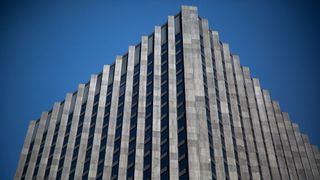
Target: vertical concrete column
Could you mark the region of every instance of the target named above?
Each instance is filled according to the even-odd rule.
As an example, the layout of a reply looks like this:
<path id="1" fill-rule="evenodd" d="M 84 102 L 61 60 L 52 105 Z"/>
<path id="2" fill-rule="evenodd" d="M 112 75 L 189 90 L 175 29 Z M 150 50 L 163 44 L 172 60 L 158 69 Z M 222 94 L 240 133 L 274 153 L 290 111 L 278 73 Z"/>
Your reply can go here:
<path id="1" fill-rule="evenodd" d="M 308 158 L 310 165 L 311 169 L 314 179 L 320 179 L 320 176 L 319 171 L 316 164 L 315 157 L 313 153 L 311 144 L 310 143 L 307 135 L 303 134 L 302 135 L 301 134 L 302 138 L 306 151 L 306 154 Z"/>
<path id="2" fill-rule="evenodd" d="M 216 73 L 216 77 L 218 84 L 218 89 L 220 105 L 221 114 L 223 129 L 224 142 L 225 146 L 226 154 L 226 160 L 228 168 L 228 174 L 225 176 L 229 176 L 230 179 L 237 179 L 238 177 L 236 168 L 236 164 L 232 136 L 229 112 L 228 105 L 228 101 L 226 91 L 227 91 L 226 86 L 226 80 L 224 76 L 223 57 L 224 59 L 223 54 L 225 50 L 226 44 L 222 45 L 219 43 L 220 48 L 218 49 L 214 49 L 214 54 L 218 50 L 220 50 L 220 57 L 217 57 L 215 60 Z"/>
<path id="3" fill-rule="evenodd" d="M 136 142 L 135 161 L 134 179 L 139 180 L 143 179 L 143 170 L 144 150 L 144 146 L 145 118 L 145 114 L 146 98 L 146 94 L 147 72 L 147 63 L 148 43 L 148 39 L 147 35 L 142 37 L 141 48 L 140 65 L 139 90 L 138 107 L 137 128 Z"/>
<path id="4" fill-rule="evenodd" d="M 53 158 L 50 169 L 49 178 L 50 179 L 56 179 L 57 171 L 60 157 L 62 149 L 63 142 L 67 124 L 68 118 L 70 112 L 70 108 L 73 95 L 70 93 L 69 92 L 66 96 L 64 105 L 62 115 L 60 122 L 57 140 L 56 139 L 56 144 L 53 156 Z"/>
<path id="5" fill-rule="evenodd" d="M 290 179 L 294 180 L 298 179 L 298 177 L 291 150 L 288 138 L 287 133 L 284 122 L 282 114 L 280 108 L 279 103 L 275 101 L 272 101 L 272 103 L 275 113 L 276 120 L 283 148 L 284 154 L 288 168 L 289 174 Z"/>
<path id="6" fill-rule="evenodd" d="M 88 177 L 91 180 L 92 180 L 96 178 L 99 154 L 100 145 L 101 141 L 101 137 L 103 122 L 103 120 L 105 112 L 106 96 L 107 92 L 109 75 L 110 66 L 109 65 L 105 65 L 103 69 L 102 76 L 101 86 L 99 100 L 96 123 L 94 134 L 94 136 L 92 150 L 90 161 L 90 165 Z"/>
<path id="7" fill-rule="evenodd" d="M 217 98 L 215 88 L 216 88 L 215 83 L 215 77 L 212 60 L 214 55 L 212 50 L 217 43 L 219 46 L 219 38 L 217 32 L 212 33 L 209 29 L 208 21 L 206 19 L 202 19 L 202 31 L 204 51 L 206 71 L 207 80 L 207 84 L 209 103 L 210 116 L 211 122 L 211 126 L 212 138 L 212 143 L 214 151 L 214 159 L 211 159 L 211 161 L 214 161 L 216 169 L 215 168 L 216 179 L 224 179 L 225 177 L 224 170 L 223 157 L 221 143 L 221 138 L 220 134 L 219 121 L 217 103 Z"/>
<path id="8" fill-rule="evenodd" d="M 271 179 L 271 177 L 268 160 L 267 158 L 265 144 L 264 146 L 263 138 L 260 121 L 256 103 L 255 94 L 251 77 L 250 78 L 250 73 L 249 68 L 243 67 L 243 72 L 245 80 L 245 84 L 249 106 L 249 110 L 251 118 L 251 121 L 254 132 L 254 136 L 256 143 L 259 160 L 259 162 L 263 179 Z"/>
<path id="9" fill-rule="evenodd" d="M 313 152 L 315 157 L 316 163 L 318 170 L 319 172 L 320 170 L 320 155 L 318 147 L 314 145 L 312 145 Z"/>
<path id="10" fill-rule="evenodd" d="M 78 88 L 78 91 L 75 104 L 70 131 L 71 132 L 66 132 L 70 134 L 69 135 L 66 153 L 65 156 L 63 167 L 61 178 L 62 179 L 68 179 L 71 166 L 72 156 L 73 158 L 73 153 L 75 145 L 75 141 L 77 133 L 78 126 L 80 115 L 81 107 L 83 103 L 82 101 L 83 99 L 85 86 L 84 84 L 80 84 Z"/>
<path id="11" fill-rule="evenodd" d="M 306 179 L 306 174 L 305 174 L 303 166 L 301 160 L 299 152 L 297 145 L 297 144 L 292 127 L 288 113 L 284 112 L 281 114 L 283 115 L 284 123 L 288 137 L 289 143 L 290 144 L 290 148 L 292 152 L 294 163 L 296 167 L 297 172 L 299 179 Z"/>
<path id="12" fill-rule="evenodd" d="M 216 31 L 212 31 L 210 35 L 211 45 L 212 51 L 210 48 L 210 50 L 213 54 L 212 53 L 213 58 L 207 61 L 206 59 L 207 70 L 208 86 L 208 90 L 210 106 L 210 113 L 212 124 L 212 129 L 214 145 L 215 156 L 216 170 L 217 179 L 224 179 L 226 178 L 226 174 L 224 166 L 224 159 L 222 149 L 222 143 L 220 128 L 220 122 L 218 112 L 218 106 L 217 101 L 221 101 L 219 99 L 219 95 L 216 94 L 216 89 L 219 89 L 218 88 L 215 83 L 216 79 L 218 82 L 218 74 L 216 66 L 216 60 L 222 61 L 221 58 L 221 50 L 218 32 Z M 208 48 L 207 50 L 205 47 L 205 54 L 209 56 Z M 216 75 L 214 72 L 214 67 L 216 70 Z M 212 70 L 212 74 L 211 74 L 209 70 Z M 205 38 L 204 37 L 204 42 L 206 42 Z M 211 69 L 210 67 L 211 64 Z"/>
<path id="13" fill-rule="evenodd" d="M 269 96 L 269 91 L 265 90 L 262 90 L 263 96 L 267 114 L 268 119 L 271 133 L 273 141 L 275 152 L 276 157 L 278 162 L 278 168 L 279 166 L 281 176 L 283 179 L 289 177 L 288 169 L 287 166 L 281 141 L 277 125 L 275 117 L 275 113 L 272 106 L 270 95 Z"/>
<path id="14" fill-rule="evenodd" d="M 107 140 L 105 157 L 103 174 L 103 178 L 105 179 L 109 179 L 111 178 L 111 174 L 113 158 L 114 145 L 115 133 L 117 116 L 118 104 L 119 96 L 119 92 L 121 76 L 122 58 L 121 56 L 117 56 L 116 61 L 114 73 L 113 88 L 111 103 L 110 116 L 108 130 Z"/>
<path id="15" fill-rule="evenodd" d="M 271 171 L 271 175 L 273 179 L 279 179 L 281 178 L 279 170 L 275 153 L 272 138 L 268 121 L 266 113 L 266 109 L 265 107 L 261 89 L 259 80 L 255 78 L 253 78 L 253 83 L 255 96 L 257 104 L 258 111 L 260 119 L 262 133 L 265 146 L 268 160 Z"/>
<path id="16" fill-rule="evenodd" d="M 91 120 L 93 107 L 95 94 L 96 91 L 97 75 L 92 75 L 90 81 L 86 107 L 84 119 L 83 126 L 81 134 L 80 144 L 79 149 L 76 166 L 75 173 L 75 179 L 81 179 L 82 177 L 83 169 L 86 153 L 88 140 L 89 132 L 91 124 Z"/>
<path id="17" fill-rule="evenodd" d="M 303 140 L 301 136 L 301 135 L 298 124 L 294 123 L 292 123 L 292 126 L 295 137 L 297 144 L 298 148 L 302 163 L 304 170 L 306 174 L 307 179 L 313 179 L 313 177 L 309 161 L 307 156 L 306 151 Z"/>
<path id="18" fill-rule="evenodd" d="M 32 141 L 33 134 L 35 133 L 35 127 L 36 121 L 31 121 L 29 124 L 28 129 L 26 134 L 26 138 L 25 138 L 22 150 L 20 154 L 20 156 L 17 169 L 15 174 L 14 179 L 17 180 L 21 179 L 22 174 L 23 170 L 26 160 L 27 156 L 31 141 Z"/>
<path id="19" fill-rule="evenodd" d="M 199 63 L 201 66 L 200 47 L 199 22 L 197 8 L 188 6 L 182 6 L 181 19 L 182 17 L 182 29 L 183 45 L 184 67 L 185 96 L 187 136 L 188 153 L 189 175 L 189 179 L 201 179 L 201 175 L 204 173 L 208 176 L 207 169 L 200 169 L 205 167 L 205 164 L 200 162 L 202 158 L 200 156 L 201 147 L 203 143 L 200 133 L 200 123 L 202 123 L 204 118 L 202 115 L 202 111 L 203 107 L 200 103 L 205 101 L 203 97 L 204 92 L 199 88 L 203 88 L 203 81 L 201 81 L 200 76 L 201 72 L 199 72 Z M 196 105 L 199 103 L 200 106 L 197 109 Z"/>
<path id="20" fill-rule="evenodd" d="M 134 69 L 134 68 L 135 46 L 131 46 L 129 47 L 128 60 L 127 67 L 125 95 L 124 109 L 123 116 L 122 134 L 121 141 L 120 153 L 119 164 L 118 179 L 121 180 L 125 180 L 127 177 L 126 178 L 127 172 L 128 151 L 129 145 L 129 139 L 131 110 L 132 100 L 133 77 Z"/>
<path id="21" fill-rule="evenodd" d="M 177 123 L 177 107 L 176 84 L 176 61 L 175 54 L 176 50 L 175 49 L 175 30 L 174 17 L 169 15 L 168 20 L 168 80 L 169 108 L 169 162 L 169 175 L 170 179 L 177 179 L 179 178 L 179 174 L 178 151 L 178 141 L 177 130 L 178 132 Z"/>
<path id="22" fill-rule="evenodd" d="M 160 150 L 161 136 L 161 27 L 157 26 L 155 27 L 154 40 L 154 70 L 153 75 L 154 73 L 153 82 L 153 110 L 152 131 L 152 147 L 151 178 L 154 179 L 160 179 L 160 168 L 161 170 L 160 162 L 160 158 L 161 154 Z"/>
<path id="23" fill-rule="evenodd" d="M 199 33 L 202 37 L 202 44 L 199 42 L 200 47 L 203 47 L 203 55 L 201 52 L 201 48 L 196 52 L 200 51 L 199 57 L 199 61 L 195 62 L 197 69 L 194 71 L 199 74 L 197 76 L 200 82 L 199 87 L 195 87 L 196 91 L 196 105 L 199 118 L 201 121 L 199 122 L 200 128 L 199 136 L 200 140 L 200 164 L 201 174 L 208 179 L 212 179 L 213 173 L 216 174 L 216 172 L 212 172 L 211 161 L 215 162 L 214 159 L 211 159 L 210 150 L 210 143 L 214 149 L 213 142 L 209 142 L 209 128 L 212 133 L 212 119 L 207 111 L 207 105 L 210 112 L 210 105 L 208 85 L 209 81 L 211 81 L 211 88 L 213 88 L 212 85 L 214 83 L 213 78 L 212 59 L 210 41 L 208 22 L 206 19 L 199 20 Z M 206 96 L 205 92 L 204 75 L 206 75 L 206 84 L 208 100 L 208 104 L 206 104 L 205 96 Z M 206 67 L 204 72 L 203 65 L 203 60 L 205 65 L 211 60 L 211 67 Z M 208 126 L 209 119 L 211 124 Z"/>
<path id="24" fill-rule="evenodd" d="M 238 94 L 239 98 L 240 112 L 243 124 L 244 132 L 244 136 L 247 149 L 248 158 L 249 162 L 248 163 L 248 167 L 250 167 L 251 174 L 253 179 L 261 179 L 261 175 L 259 169 L 259 165 L 258 160 L 253 131 L 253 127 L 251 122 L 250 115 L 249 107 L 245 89 L 243 73 L 242 72 L 242 68 L 240 64 L 240 61 L 238 56 L 233 56 L 233 62 L 232 60 L 235 75 L 235 79 L 236 81 Z"/>
<path id="25" fill-rule="evenodd" d="M 31 155 L 29 162 L 28 167 L 26 174 L 25 179 L 32 179 L 32 178 L 34 171 L 40 147 L 44 132 L 45 127 L 48 120 L 48 112 L 42 112 L 37 131 L 34 141 L 34 143 Z"/>
<path id="26" fill-rule="evenodd" d="M 52 141 L 54 133 L 57 120 L 60 108 L 60 102 L 56 102 L 54 105 L 53 109 L 49 123 L 45 142 L 42 155 L 41 158 L 37 176 L 37 179 L 44 179 L 45 172 L 47 165 L 48 160 L 50 151 L 50 148 L 52 144 Z"/>
<path id="27" fill-rule="evenodd" d="M 240 117 L 239 106 L 237 98 L 237 91 L 235 85 L 234 73 L 232 65 L 233 57 L 230 56 L 230 52 L 229 47 L 230 46 L 226 45 L 223 50 L 224 58 L 223 58 L 225 66 L 226 78 L 228 83 L 229 101 L 231 110 L 232 118 L 230 116 L 230 121 L 232 122 L 234 131 L 233 135 L 235 140 L 234 145 L 236 146 L 239 166 L 240 174 L 241 178 L 245 179 L 249 179 L 249 172 L 247 160 L 246 147 L 244 143 L 244 139 L 242 129 L 242 125 L 243 127 Z"/>

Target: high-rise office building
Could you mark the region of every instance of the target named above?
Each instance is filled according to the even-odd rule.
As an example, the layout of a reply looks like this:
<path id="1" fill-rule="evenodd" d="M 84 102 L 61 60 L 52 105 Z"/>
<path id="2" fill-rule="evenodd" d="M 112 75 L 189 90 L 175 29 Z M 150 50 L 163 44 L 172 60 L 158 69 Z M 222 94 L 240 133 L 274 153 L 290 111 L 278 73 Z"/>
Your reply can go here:
<path id="1" fill-rule="evenodd" d="M 199 17 L 196 7 L 182 6 L 181 12 L 174 16 L 169 16 L 166 24 L 155 27 L 155 32 L 148 36 L 144 36 L 138 45 L 129 47 L 128 53 L 117 57 L 114 64 L 105 66 L 100 74 L 91 76 L 89 83 L 80 84 L 76 92 L 67 94 L 64 101 L 55 103 L 52 110 L 42 113 L 41 118 L 30 123 L 14 179 L 170 179 L 295 179 L 319 179 L 320 157 L 318 148 L 310 143 L 307 136 L 299 131 L 298 125 L 290 121 L 288 114 L 280 110 L 279 103 L 271 99 L 268 91 L 261 89 L 258 79 L 251 77 L 249 68 L 240 65 L 239 57 L 230 53 L 228 44 L 220 42 L 218 32 L 209 29 L 207 20 Z"/>

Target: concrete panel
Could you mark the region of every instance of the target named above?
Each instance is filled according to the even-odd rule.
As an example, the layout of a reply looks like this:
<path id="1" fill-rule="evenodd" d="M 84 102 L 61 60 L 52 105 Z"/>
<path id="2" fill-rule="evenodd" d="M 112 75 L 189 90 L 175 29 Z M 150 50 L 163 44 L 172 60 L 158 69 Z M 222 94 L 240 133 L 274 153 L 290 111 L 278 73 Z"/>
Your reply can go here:
<path id="1" fill-rule="evenodd" d="M 264 142 L 266 149 L 267 156 L 271 172 L 272 179 L 281 179 L 281 178 L 276 157 L 270 129 L 266 113 L 266 109 L 264 104 L 264 100 L 263 98 L 259 80 L 255 78 L 253 80 L 254 91 L 258 109 L 261 127 Z"/>
<path id="2" fill-rule="evenodd" d="M 175 51 L 176 53 L 175 46 L 175 30 L 174 17 L 169 15 L 168 20 L 168 76 L 169 102 L 169 157 L 170 160 L 169 165 L 169 175 L 170 179 L 178 179 L 179 177 L 178 151 L 178 138 L 177 134 L 178 130 L 177 125 L 177 108 L 176 85 L 176 64 Z"/>
<path id="3" fill-rule="evenodd" d="M 160 162 L 161 151 L 160 153 L 161 133 L 161 27 L 157 26 L 156 28 L 155 26 L 154 41 L 154 69 L 153 76 L 154 74 L 153 81 L 153 103 L 152 136 L 152 152 L 151 157 L 152 155 L 151 170 L 151 178 L 154 179 L 160 179 L 160 171 L 161 167 Z"/>
<path id="4" fill-rule="evenodd" d="M 265 145 L 263 141 L 263 137 L 261 127 L 260 118 L 258 112 L 253 83 L 250 74 L 249 68 L 243 67 L 243 72 L 245 80 L 245 86 L 249 105 L 249 109 L 251 120 L 252 126 L 253 128 L 255 141 L 258 154 L 259 162 L 261 169 L 262 178 L 265 179 L 271 179 L 270 167 L 268 162 L 266 149 Z"/>
<path id="5" fill-rule="evenodd" d="M 203 74 L 206 72 L 203 72 L 202 61 L 201 53 L 200 30 L 199 26 L 202 27 L 201 20 L 196 21 L 198 28 L 194 28 L 195 32 L 190 33 L 195 38 L 192 38 L 192 47 L 191 45 L 192 61 L 189 63 L 193 63 L 194 73 L 194 77 L 193 81 L 194 87 L 195 103 L 195 107 L 198 124 L 198 143 L 200 163 L 200 173 L 201 173 L 200 177 L 203 179 L 212 179 L 211 166 L 210 154 L 208 134 L 208 127 L 207 122 L 208 118 L 206 112 L 205 92 L 204 85 L 204 81 Z M 192 26 L 194 24 L 189 24 Z M 208 28 L 205 29 L 208 31 Z M 188 84 L 185 85 L 188 86 Z"/>
<path id="6" fill-rule="evenodd" d="M 259 163 L 257 154 L 257 149 L 255 143 L 253 131 L 254 126 L 253 128 L 251 121 L 250 115 L 249 106 L 245 89 L 244 78 L 242 71 L 242 66 L 241 68 L 239 57 L 237 56 L 233 56 L 233 62 L 232 60 L 234 70 L 237 90 L 239 98 L 240 112 L 241 118 L 243 125 L 244 131 L 243 129 L 245 139 L 245 143 L 247 150 L 248 164 L 249 172 L 251 175 L 253 179 L 261 179 L 261 174 L 259 168 Z"/>
<path id="7" fill-rule="evenodd" d="M 73 158 L 73 153 L 75 146 L 75 141 L 77 133 L 78 126 L 81 108 L 83 98 L 84 94 L 85 85 L 84 84 L 80 84 L 78 90 L 77 96 L 73 113 L 72 121 L 71 125 L 70 132 L 66 132 L 70 134 L 69 135 L 66 153 L 64 161 L 63 168 L 62 172 L 61 179 L 68 179 L 71 166 L 72 156 Z"/>
<path id="8" fill-rule="evenodd" d="M 320 176 L 319 171 L 317 167 L 315 157 L 313 153 L 311 144 L 310 144 L 308 136 L 304 134 L 302 134 L 302 137 L 303 141 L 306 151 L 306 152 L 310 165 L 314 179 L 320 179 Z"/>
<path id="9" fill-rule="evenodd" d="M 108 85 L 109 73 L 110 67 L 109 65 L 105 65 L 103 69 L 102 79 L 98 106 L 97 117 L 94 135 L 92 150 L 90 161 L 90 166 L 89 170 L 88 179 L 92 180 L 96 178 L 99 154 L 101 139 L 102 128 L 103 124 L 103 120 L 105 112 L 106 97 Z"/>
<path id="10" fill-rule="evenodd" d="M 320 155 L 318 147 L 314 145 L 312 145 L 313 152 L 315 157 L 317 168 L 318 166 L 318 171 L 320 171 Z"/>
<path id="11" fill-rule="evenodd" d="M 223 126 L 221 134 L 223 134 L 226 153 L 226 160 L 228 168 L 228 174 L 225 175 L 230 177 L 228 178 L 230 179 L 238 179 L 238 175 L 237 171 L 236 166 L 235 152 L 231 126 L 230 118 L 229 114 L 232 113 L 229 111 L 228 104 L 227 92 L 226 85 L 226 81 L 227 81 L 224 74 L 225 70 L 224 69 L 224 64 L 223 64 L 229 53 L 227 48 L 227 44 L 221 44 L 220 42 L 220 45 L 221 57 L 215 59 L 216 74 L 216 78 L 218 83 L 218 92 L 219 96 L 218 100 L 220 101 L 220 107 L 221 117 L 220 122 Z"/>
<path id="12" fill-rule="evenodd" d="M 292 127 L 288 113 L 284 112 L 282 114 L 284 121 L 284 123 L 288 137 L 289 142 L 291 151 L 293 156 L 294 163 L 296 168 L 299 179 L 306 179 L 306 175 L 304 170 L 299 152 L 297 145 L 297 144 Z"/>
<path id="13" fill-rule="evenodd" d="M 35 128 L 36 121 L 31 121 L 29 124 L 28 129 L 26 135 L 26 137 L 24 141 L 23 147 L 21 151 L 19 160 L 16 172 L 14 178 L 16 180 L 22 179 L 21 178 L 23 170 L 26 160 L 28 152 L 32 138 Z"/>
<path id="14" fill-rule="evenodd" d="M 91 124 L 91 120 L 93 107 L 95 94 L 97 81 L 97 75 L 92 75 L 90 80 L 89 89 L 87 100 L 86 108 L 84 118 L 83 126 L 81 134 L 80 144 L 79 149 L 76 166 L 75 171 L 75 179 L 81 179 L 82 177 L 84 164 L 86 153 L 88 140 L 89 132 Z"/>
<path id="15" fill-rule="evenodd" d="M 148 41 L 148 37 L 143 35 L 141 45 L 140 67 L 140 71 L 139 90 L 138 107 L 137 128 L 136 142 L 135 161 L 134 179 L 139 180 L 143 178 L 143 170 L 144 148 L 144 143 L 145 121 L 145 116 L 146 98 L 147 66 Z"/>
<path id="16" fill-rule="evenodd" d="M 298 177 L 296 169 L 293 158 L 292 152 L 290 146 L 288 137 L 284 122 L 284 120 L 278 102 L 272 101 L 272 103 L 274 110 L 277 124 L 282 145 L 287 166 L 289 174 L 290 179 L 294 180 L 298 179 Z"/>
<path id="17" fill-rule="evenodd" d="M 133 79 L 134 67 L 135 47 L 133 46 L 129 46 L 128 61 L 127 67 L 126 84 L 125 98 L 124 107 L 123 120 L 122 131 L 121 144 L 120 153 L 119 164 L 118 179 L 121 180 L 125 180 L 127 177 L 126 178 L 127 172 L 128 151 L 129 145 L 129 139 L 131 110 L 132 100 L 132 95 Z"/>
<path id="18" fill-rule="evenodd" d="M 45 172 L 47 165 L 48 160 L 50 151 L 50 148 L 52 144 L 52 141 L 54 133 L 57 120 L 60 108 L 60 103 L 58 102 L 57 101 L 54 105 L 51 117 L 49 121 L 49 125 L 48 127 L 47 134 L 45 142 L 44 147 L 42 154 L 38 171 L 37 175 L 37 179 L 44 179 Z"/>
<path id="19" fill-rule="evenodd" d="M 288 169 L 287 166 L 281 141 L 278 128 L 275 117 L 275 113 L 273 109 L 270 96 L 268 91 L 266 90 L 262 90 L 264 101 L 265 106 L 269 123 L 270 129 L 271 134 L 274 146 L 276 158 L 277 158 L 278 165 L 282 179 L 289 177 Z"/>
<path id="20" fill-rule="evenodd" d="M 215 44 L 219 44 L 219 38 L 217 34 L 213 35 L 209 30 L 208 24 L 207 20 L 202 20 L 202 31 L 204 51 L 206 71 L 207 80 L 207 84 L 209 103 L 211 126 L 212 138 L 212 143 L 214 151 L 214 156 L 212 160 L 215 164 L 215 173 L 215 177 L 218 179 L 225 179 L 225 173 L 224 169 L 222 149 L 219 122 L 216 91 L 215 90 L 216 86 L 215 81 L 215 69 L 212 62 L 213 56 L 217 53 L 212 53 L 212 48 L 220 52 L 220 46 L 215 46 Z M 221 54 L 216 54 L 219 56 Z"/>
<path id="21" fill-rule="evenodd" d="M 226 174 L 224 167 L 224 162 L 225 160 L 223 156 L 222 147 L 223 140 L 221 138 L 221 130 L 224 131 L 222 130 L 224 129 L 220 129 L 220 122 L 222 125 L 222 119 L 220 119 L 218 113 L 218 109 L 220 109 L 220 106 L 218 105 L 219 99 L 219 95 L 217 77 L 216 62 L 211 60 L 207 62 L 207 66 L 208 65 L 212 64 L 213 75 L 208 75 L 208 90 L 210 105 L 210 114 L 212 121 L 212 129 L 214 145 L 215 157 L 216 169 L 216 173 L 217 179 L 225 179 L 227 175 Z M 217 59 L 221 61 L 221 51 L 219 37 L 218 32 L 214 31 L 213 30 L 211 34 L 210 32 L 211 48 L 214 50 L 209 49 L 212 53 L 212 59 L 217 60 Z M 211 69 L 210 67 L 207 67 L 207 71 Z M 205 53 L 208 54 L 208 50 L 205 50 Z M 210 78 L 214 78 L 211 81 Z M 215 93 L 217 92 L 218 94 Z"/>
<path id="22" fill-rule="evenodd" d="M 43 136 L 44 132 L 44 129 L 46 124 L 48 120 L 48 112 L 42 112 L 40 120 L 36 135 L 34 141 L 34 143 L 31 155 L 29 162 L 28 167 L 26 174 L 25 179 L 32 179 L 33 174 L 34 172 L 37 159 L 39 151 Z"/>
<path id="23" fill-rule="evenodd" d="M 230 56 L 229 47 L 225 46 L 223 54 L 224 54 L 224 59 L 223 57 L 224 62 L 226 75 L 226 79 L 228 84 L 228 90 L 229 96 L 228 101 L 229 101 L 232 117 L 230 117 L 232 126 L 230 127 L 233 128 L 232 135 L 234 138 L 233 144 L 236 150 L 235 155 L 238 159 L 239 169 L 241 178 L 245 179 L 249 179 L 249 172 L 247 160 L 246 145 L 245 147 L 243 132 L 242 133 L 243 126 L 240 115 L 239 108 L 240 104 L 238 104 L 237 93 L 238 95 L 237 90 L 235 86 L 235 81 L 233 68 L 232 66 L 233 56 Z"/>
<path id="24" fill-rule="evenodd" d="M 114 145 L 115 133 L 117 116 L 118 106 L 119 92 L 121 76 L 122 58 L 121 56 L 117 56 L 116 60 L 114 76 L 113 85 L 110 114 L 108 130 L 107 140 L 105 158 L 104 163 L 103 178 L 106 179 L 110 179 L 111 177 L 112 164 L 113 160 Z"/>
<path id="25" fill-rule="evenodd" d="M 62 147 L 65 134 L 66 128 L 67 123 L 70 110 L 70 108 L 73 94 L 69 93 L 66 96 L 62 114 L 62 117 L 61 117 L 59 129 L 55 147 L 53 155 L 53 159 L 51 165 L 49 175 L 49 179 L 56 179 L 57 172 L 59 161 L 61 154 Z"/>
<path id="26" fill-rule="evenodd" d="M 313 176 L 310 165 L 306 152 L 306 151 L 303 140 L 301 136 L 301 134 L 298 125 L 296 123 L 292 123 L 292 126 L 295 137 L 297 144 L 297 145 L 301 159 L 303 167 L 304 170 L 306 175 L 307 179 L 313 179 Z"/>
<path id="27" fill-rule="evenodd" d="M 184 65 L 185 96 L 186 118 L 187 133 L 188 157 L 189 177 L 191 180 L 196 179 L 201 179 L 200 167 L 199 136 L 199 122 L 197 121 L 198 115 L 196 111 L 196 103 L 195 86 L 199 85 L 200 82 L 195 81 L 196 72 L 195 67 L 194 61 L 201 61 L 199 56 L 200 52 L 199 39 L 199 29 L 197 7 L 182 6 L 181 14 L 182 22 L 183 51 Z"/>

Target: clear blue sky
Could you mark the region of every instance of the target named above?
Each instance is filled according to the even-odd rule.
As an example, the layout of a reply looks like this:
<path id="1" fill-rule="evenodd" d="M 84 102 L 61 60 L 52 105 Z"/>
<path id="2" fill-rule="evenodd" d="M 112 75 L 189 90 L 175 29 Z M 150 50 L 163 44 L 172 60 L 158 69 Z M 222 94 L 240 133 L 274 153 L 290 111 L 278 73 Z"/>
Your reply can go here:
<path id="1" fill-rule="evenodd" d="M 240 55 L 242 65 L 249 66 L 253 76 L 258 77 L 263 88 L 269 89 L 272 97 L 280 102 L 283 111 L 288 111 L 293 121 L 298 123 L 302 132 L 308 133 L 312 143 L 320 146 L 319 126 L 319 104 L 320 100 L 319 89 L 320 74 L 319 69 L 320 36 L 319 5 L 313 2 L 303 3 L 303 1 L 259 2 L 247 0 L 223 2 L 217 1 L 166 1 L 114 2 L 99 2 L 89 3 L 89 1 L 75 2 L 8 2 L 1 1 L 0 8 L 0 69 L 1 85 L 0 92 L 1 98 L 0 147 L 0 179 L 12 179 L 17 163 L 29 121 L 38 118 L 42 111 L 50 110 L 54 102 L 63 100 L 66 93 L 75 91 L 78 84 L 87 82 L 91 74 L 100 72 L 104 64 L 111 64 L 115 59 L 116 55 L 122 55 L 128 50 L 128 46 L 138 43 L 142 35 L 148 35 L 153 31 L 155 25 L 161 25 L 166 22 L 168 15 L 174 15 L 179 12 L 181 4 L 198 6 L 200 15 L 209 20 L 210 27 L 220 32 L 220 39 L 230 44 L 231 52 Z"/>

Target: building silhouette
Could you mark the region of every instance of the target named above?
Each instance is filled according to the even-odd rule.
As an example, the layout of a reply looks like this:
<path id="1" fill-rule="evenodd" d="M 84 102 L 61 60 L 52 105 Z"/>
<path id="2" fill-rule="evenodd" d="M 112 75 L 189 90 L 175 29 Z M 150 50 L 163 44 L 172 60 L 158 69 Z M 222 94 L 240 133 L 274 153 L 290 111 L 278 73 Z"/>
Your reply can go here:
<path id="1" fill-rule="evenodd" d="M 170 179 L 319 179 L 320 157 L 318 148 L 310 143 L 307 135 L 300 132 L 297 124 L 292 122 L 287 113 L 282 112 L 277 101 L 272 100 L 267 90 L 261 89 L 258 79 L 251 77 L 249 68 L 240 65 L 239 57 L 230 53 L 228 44 L 221 42 L 217 32 L 209 29 L 208 21 L 198 16 L 196 7 L 182 5 L 181 12 L 174 16 L 169 16 L 167 22 L 162 26 L 156 26 L 153 34 L 143 37 L 138 45 L 129 47 L 128 53 L 117 57 L 113 65 L 105 65 L 101 74 L 93 75 L 88 83 L 80 84 L 76 92 L 67 94 L 64 101 L 55 103 L 52 110 L 41 114 L 41 118 L 31 122 L 24 142 L 15 176 L 16 179 Z"/>

